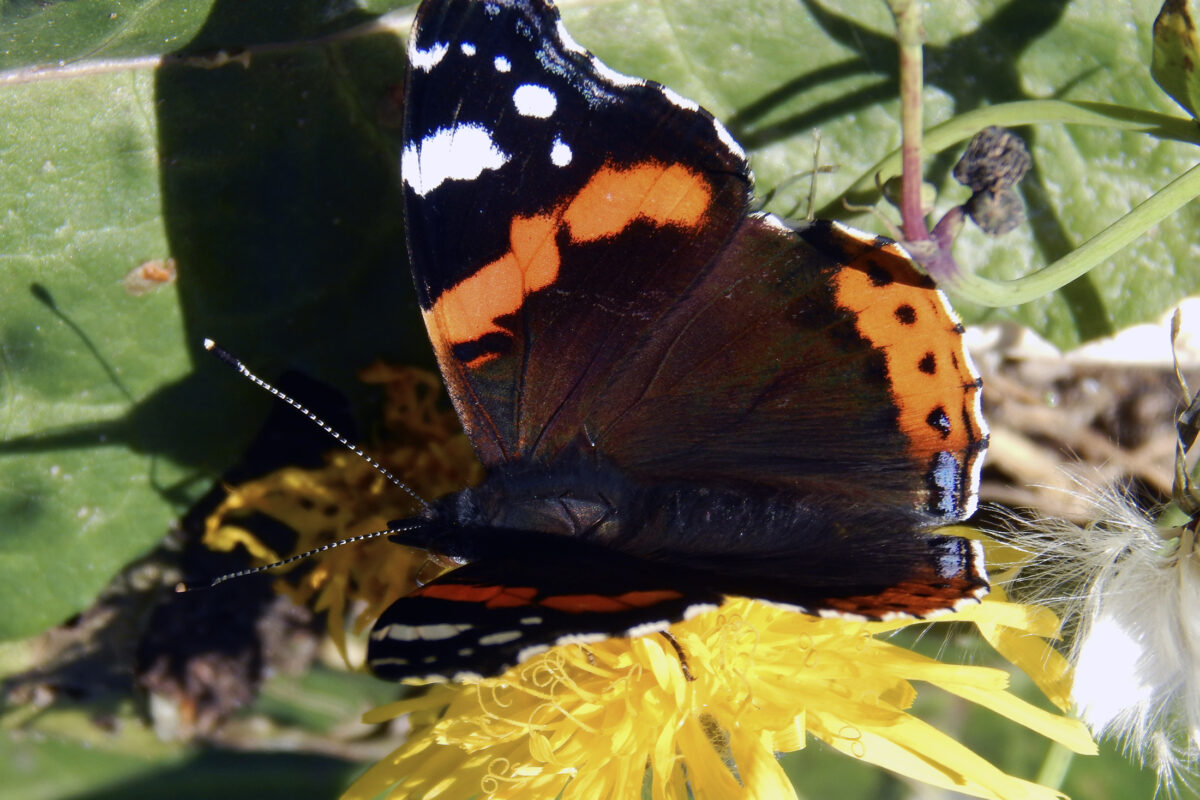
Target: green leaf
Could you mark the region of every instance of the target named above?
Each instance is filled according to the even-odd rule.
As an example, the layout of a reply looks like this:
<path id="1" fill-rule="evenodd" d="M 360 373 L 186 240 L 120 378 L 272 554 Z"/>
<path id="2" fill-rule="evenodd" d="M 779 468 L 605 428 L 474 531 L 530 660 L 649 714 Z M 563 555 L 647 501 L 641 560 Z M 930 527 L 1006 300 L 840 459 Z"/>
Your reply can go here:
<path id="1" fill-rule="evenodd" d="M 157 36 L 183 44 L 187 34 L 209 42 L 219 29 L 235 42 L 238 29 L 277 43 L 220 67 L 214 58 L 180 59 L 151 71 L 142 59 L 74 63 L 48 73 L 25 64 L 0 81 L 0 153 L 1 252 L 4 258 L 0 345 L 0 505 L 7 523 L 0 554 L 0 639 L 29 635 L 80 611 L 119 569 L 162 539 L 173 519 L 243 450 L 269 401 L 199 351 L 201 337 L 214 336 L 271 377 L 290 366 L 353 393 L 355 371 L 377 357 L 428 362 L 428 350 L 407 276 L 389 102 L 403 75 L 402 43 L 387 30 L 330 32 L 329 8 L 280 15 L 278 36 L 262 28 L 275 5 L 247 3 L 209 17 L 197 33 L 183 3 L 175 38 L 160 20 Z M 178 281 L 141 296 L 129 295 L 121 279 L 141 263 L 170 256 L 178 262 Z M 49 13 L 60 31 L 89 30 L 90 4 L 66 4 L 3 20 L 12 36 Z M 97 39 L 82 35 L 62 41 L 65 52 L 90 51 Z M 297 29 L 323 32 L 320 41 L 295 38 Z M 147 32 L 127 29 L 124 41 L 146 40 Z"/>
<path id="2" fill-rule="evenodd" d="M 16 736 L 0 740 L 0 764 L 5 764 L 5 782 L 0 788 L 0 800 L 57 800 L 68 797 L 77 800 L 117 800 L 127 798 L 221 798 L 233 800 L 280 797 L 333 799 L 361 768 L 351 762 L 309 753 L 246 754 L 219 750 L 197 754 L 177 753 L 166 758 L 159 753 L 152 757 L 46 738 Z"/>

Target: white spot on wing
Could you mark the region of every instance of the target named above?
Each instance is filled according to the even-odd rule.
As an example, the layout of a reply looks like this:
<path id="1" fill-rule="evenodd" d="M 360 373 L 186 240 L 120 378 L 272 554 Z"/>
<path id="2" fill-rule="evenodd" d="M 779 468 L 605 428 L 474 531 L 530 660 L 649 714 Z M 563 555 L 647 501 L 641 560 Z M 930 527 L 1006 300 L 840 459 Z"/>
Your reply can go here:
<path id="1" fill-rule="evenodd" d="M 550 647 L 544 644 L 534 645 L 521 649 L 518 654 L 517 659 L 518 663 L 523 662 L 534 656 L 548 651 Z"/>
<path id="2" fill-rule="evenodd" d="M 445 675 L 430 674 L 428 675 L 403 680 L 405 683 L 424 684 L 444 684 L 450 681 Z M 455 676 L 456 682 L 459 677 Z"/>
<path id="3" fill-rule="evenodd" d="M 588 634 L 572 634 L 561 636 L 555 640 L 555 645 L 564 645 L 573 644 L 582 645 L 604 641 L 612 637 L 605 634 L 599 633 L 592 633 Z"/>
<path id="4" fill-rule="evenodd" d="M 494 68 L 501 73 L 507 73 L 511 71 L 511 63 L 505 56 L 496 56 L 493 61 Z"/>
<path id="5" fill-rule="evenodd" d="M 523 625 L 539 625 L 543 623 L 543 618 L 539 616 L 531 616 L 529 617 L 523 617 L 519 619 L 519 623 Z"/>
<path id="6" fill-rule="evenodd" d="M 521 84 L 513 93 L 512 98 L 517 111 L 523 116 L 544 119 L 549 118 L 557 108 L 557 99 L 554 93 L 546 87 L 534 84 Z"/>
<path id="7" fill-rule="evenodd" d="M 417 46 L 414 38 L 410 38 L 408 49 L 408 58 L 411 67 L 424 72 L 429 72 L 444 58 L 448 51 L 449 45 L 443 42 L 437 42 L 427 49 L 422 49 Z"/>
<path id="8" fill-rule="evenodd" d="M 397 657 L 387 657 L 383 658 L 378 658 L 371 660 L 370 664 L 372 667 L 387 666 L 406 666 L 410 664 L 409 659 Z"/>
<path id="9" fill-rule="evenodd" d="M 685 611 L 683 617 L 684 620 L 689 620 L 702 614 L 717 610 L 718 606 L 714 604 L 700 603 L 688 607 Z"/>
<path id="10" fill-rule="evenodd" d="M 414 626 L 399 624 L 393 624 L 382 627 L 371 634 L 371 638 L 377 640 L 414 641 L 418 640 L 433 641 L 451 638 L 474 626 L 467 624 L 459 624 L 442 623 Z"/>
<path id="11" fill-rule="evenodd" d="M 424 196 L 448 180 L 473 180 L 485 171 L 498 169 L 509 161 L 509 157 L 496 146 L 488 129 L 478 124 L 465 123 L 449 128 L 442 128 L 425 137 L 418 143 L 409 143 L 402 154 L 401 171 L 404 182 L 419 196 Z"/>
<path id="12" fill-rule="evenodd" d="M 820 609 L 816 614 L 822 618 L 833 619 L 843 619 L 862 622 L 868 622 L 872 619 L 863 615 L 829 609 Z"/>
<path id="13" fill-rule="evenodd" d="M 483 636 L 479 638 L 479 644 L 485 646 L 495 646 L 505 644 L 520 639 L 524 634 L 518 630 L 511 630 L 509 631 L 501 631 Z"/>
<path id="14" fill-rule="evenodd" d="M 419 637 L 416 628 L 407 625 L 393 624 L 379 629 L 372 634 L 372 638 L 383 640 L 387 639 L 399 641 L 414 641 Z"/>
<path id="15" fill-rule="evenodd" d="M 573 157 L 573 153 L 570 147 L 565 143 L 560 138 L 556 137 L 552 145 L 550 156 L 551 161 L 555 166 L 562 167 L 566 166 L 571 163 Z"/>
<path id="16" fill-rule="evenodd" d="M 417 632 L 420 639 L 428 641 L 433 641 L 455 637 L 462 632 L 475 627 L 470 624 L 461 624 L 441 623 L 417 626 Z"/>
<path id="17" fill-rule="evenodd" d="M 476 55 L 476 47 L 473 43 L 467 42 L 462 42 L 460 45 L 460 49 L 463 54 L 469 57 Z"/>

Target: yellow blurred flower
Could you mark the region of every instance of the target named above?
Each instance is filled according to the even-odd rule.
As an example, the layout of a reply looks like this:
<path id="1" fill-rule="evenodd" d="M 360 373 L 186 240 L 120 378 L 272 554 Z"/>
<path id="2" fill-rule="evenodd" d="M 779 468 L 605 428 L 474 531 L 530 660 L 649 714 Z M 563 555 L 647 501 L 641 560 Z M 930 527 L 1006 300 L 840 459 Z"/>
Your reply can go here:
<path id="1" fill-rule="evenodd" d="M 257 564 L 266 564 L 340 540 L 387 529 L 389 522 L 413 514 L 414 502 L 363 459 L 346 449 L 336 449 L 325 455 L 325 466 L 319 469 L 286 468 L 228 490 L 228 496 L 206 521 L 205 544 L 212 549 L 225 551 L 243 545 Z M 377 441 L 366 448 L 372 456 L 423 498 L 433 498 L 478 482 L 484 474 L 452 409 L 439 404 L 442 388 L 440 377 L 421 369 L 376 363 L 359 374 L 363 382 L 382 385 L 386 391 L 383 425 Z M 366 628 L 394 601 L 415 588 L 418 574 L 428 581 L 446 567 L 425 554 L 382 538 L 325 551 L 309 561 L 316 564 L 297 584 L 281 578 L 275 587 L 299 604 L 327 613 L 329 633 L 345 658 L 345 614 L 352 605 L 360 606 L 352 629 L 358 633 Z M 235 520 L 256 513 L 266 514 L 284 523 L 298 535 L 292 553 L 278 554 Z"/>

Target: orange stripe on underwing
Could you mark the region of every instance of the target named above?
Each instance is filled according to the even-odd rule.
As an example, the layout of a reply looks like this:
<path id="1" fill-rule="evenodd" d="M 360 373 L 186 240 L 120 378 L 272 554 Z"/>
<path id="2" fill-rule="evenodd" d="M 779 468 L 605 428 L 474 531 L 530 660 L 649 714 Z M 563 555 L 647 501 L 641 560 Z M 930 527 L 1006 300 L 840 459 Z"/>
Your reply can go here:
<path id="1" fill-rule="evenodd" d="M 517 312 L 527 294 L 548 287 L 557 277 L 561 261 L 555 238 L 559 220 L 549 214 L 531 217 L 516 217 L 510 225 L 510 251 L 443 293 L 429 313 L 437 319 L 440 333 L 452 344 L 474 341 L 488 334 L 502 332 L 495 322 L 498 317 Z"/>
<path id="2" fill-rule="evenodd" d="M 529 605 L 537 594 L 536 588 L 531 587 L 480 586 L 456 584 L 438 584 L 434 583 L 419 589 L 411 595 L 459 602 L 478 603 L 490 608 L 509 607 Z"/>
<path id="3" fill-rule="evenodd" d="M 542 599 L 538 604 L 549 608 L 570 613 L 614 613 L 636 608 L 652 606 L 662 602 L 679 599 L 683 596 L 678 591 L 668 590 L 626 592 L 622 595 L 612 596 L 590 594 L 553 596 Z"/>

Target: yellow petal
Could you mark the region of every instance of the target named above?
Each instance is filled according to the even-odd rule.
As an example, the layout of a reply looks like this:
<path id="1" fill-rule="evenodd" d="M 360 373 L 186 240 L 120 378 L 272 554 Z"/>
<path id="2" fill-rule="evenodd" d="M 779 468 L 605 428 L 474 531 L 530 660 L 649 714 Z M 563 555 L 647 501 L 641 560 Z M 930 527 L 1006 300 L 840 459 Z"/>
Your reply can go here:
<path id="1" fill-rule="evenodd" d="M 734 800 L 745 796 L 742 788 L 733 777 L 713 747 L 698 721 L 693 717 L 688 717 L 678 731 L 677 741 L 679 749 L 687 765 L 689 784 L 697 800 Z"/>
<path id="2" fill-rule="evenodd" d="M 729 737 L 731 752 L 744 788 L 746 797 L 755 800 L 796 800 L 796 794 L 793 787 L 768 744 L 770 736 L 764 732 L 757 736 L 750 732 L 738 732 Z"/>
<path id="3" fill-rule="evenodd" d="M 991 800 L 1050 800 L 1061 796 L 1056 791 L 1009 776 L 955 740 L 922 721 L 907 715 L 887 729 L 858 731 L 854 738 L 833 738 L 827 740 L 831 747 L 896 772 L 932 785 Z"/>

